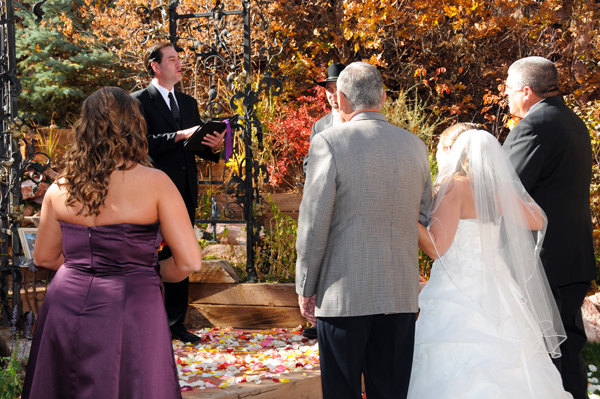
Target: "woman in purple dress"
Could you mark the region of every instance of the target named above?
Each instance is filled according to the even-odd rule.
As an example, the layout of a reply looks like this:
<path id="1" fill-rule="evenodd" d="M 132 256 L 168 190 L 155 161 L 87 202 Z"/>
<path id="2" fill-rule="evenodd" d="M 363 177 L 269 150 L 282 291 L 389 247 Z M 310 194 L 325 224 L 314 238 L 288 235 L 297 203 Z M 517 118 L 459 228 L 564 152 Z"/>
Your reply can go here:
<path id="1" fill-rule="evenodd" d="M 111 399 L 169 399 L 181 397 L 162 295 L 161 275 L 164 281 L 177 282 L 200 269 L 202 255 L 181 196 L 169 177 L 162 172 L 151 167 L 147 155 L 146 126 L 136 101 L 120 88 L 99 89 L 84 101 L 80 120 L 74 126 L 75 142 L 66 157 L 67 165 L 44 198 L 34 258 L 35 264 L 57 271 L 38 315 L 22 399 L 94 398 Z M 164 238 L 174 255 L 159 263 L 157 252 Z"/>

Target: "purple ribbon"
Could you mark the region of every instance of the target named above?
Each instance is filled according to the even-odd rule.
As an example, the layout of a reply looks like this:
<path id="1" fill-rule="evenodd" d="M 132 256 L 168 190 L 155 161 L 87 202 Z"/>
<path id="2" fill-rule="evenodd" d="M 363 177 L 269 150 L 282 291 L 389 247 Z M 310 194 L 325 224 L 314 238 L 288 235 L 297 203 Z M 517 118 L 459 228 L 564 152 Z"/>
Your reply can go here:
<path id="1" fill-rule="evenodd" d="M 226 138 L 225 151 L 225 161 L 227 162 L 232 154 L 232 141 L 231 130 L 230 121 L 227 119 L 224 120 L 227 128 Z"/>

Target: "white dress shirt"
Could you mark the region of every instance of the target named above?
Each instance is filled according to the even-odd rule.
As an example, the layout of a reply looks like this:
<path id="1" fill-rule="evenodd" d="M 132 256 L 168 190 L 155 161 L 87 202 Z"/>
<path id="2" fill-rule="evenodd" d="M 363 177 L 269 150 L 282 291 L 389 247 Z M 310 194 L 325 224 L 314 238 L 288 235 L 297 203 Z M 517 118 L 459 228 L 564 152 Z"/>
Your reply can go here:
<path id="1" fill-rule="evenodd" d="M 167 89 L 159 85 L 158 81 L 155 77 L 151 82 L 157 89 L 159 91 L 170 110 L 170 104 L 169 93 L 172 93 L 176 104 L 180 108 L 175 95 L 174 88 L 170 89 L 172 90 L 167 90 Z"/>

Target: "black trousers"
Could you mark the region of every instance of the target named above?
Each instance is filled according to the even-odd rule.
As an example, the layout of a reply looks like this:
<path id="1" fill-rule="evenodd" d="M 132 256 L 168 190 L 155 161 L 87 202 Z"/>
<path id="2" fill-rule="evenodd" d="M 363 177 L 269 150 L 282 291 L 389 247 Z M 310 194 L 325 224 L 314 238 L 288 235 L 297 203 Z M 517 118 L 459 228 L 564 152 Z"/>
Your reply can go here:
<path id="1" fill-rule="evenodd" d="M 587 340 L 584 328 L 581 309 L 585 297 L 591 286 L 591 282 L 581 282 L 557 287 L 551 287 L 552 292 L 557 304 L 567 337 L 566 341 L 560 346 L 562 357 L 552 360 L 562 376 L 564 389 L 574 395 L 574 399 L 588 399 L 587 388 L 588 384 L 586 367 L 583 357 L 583 353 Z"/>
<path id="2" fill-rule="evenodd" d="M 189 278 L 188 278 L 176 283 L 163 283 L 165 291 L 165 306 L 169 324 L 169 326 L 182 325 L 184 322 L 188 306 Z M 195 219 L 195 208 L 188 185 L 182 195 L 192 226 L 194 225 Z M 165 259 L 171 256 L 171 252 L 167 245 L 165 246 L 159 255 L 159 260 Z"/>
<path id="3" fill-rule="evenodd" d="M 183 324 L 187 312 L 188 302 L 189 278 L 188 278 L 176 283 L 163 282 L 164 290 L 165 307 L 169 324 L 170 327 L 179 324 Z M 159 260 L 165 259 L 171 256 L 171 252 L 167 245 L 165 246 L 159 255 Z"/>
<path id="4" fill-rule="evenodd" d="M 364 374 L 366 393 L 368 399 L 406 398 L 411 374 L 414 347 L 415 313 L 400 313 L 388 315 L 373 315 L 353 317 L 319 317 L 317 325 L 318 332 L 323 399 L 361 399 L 361 374 Z"/>

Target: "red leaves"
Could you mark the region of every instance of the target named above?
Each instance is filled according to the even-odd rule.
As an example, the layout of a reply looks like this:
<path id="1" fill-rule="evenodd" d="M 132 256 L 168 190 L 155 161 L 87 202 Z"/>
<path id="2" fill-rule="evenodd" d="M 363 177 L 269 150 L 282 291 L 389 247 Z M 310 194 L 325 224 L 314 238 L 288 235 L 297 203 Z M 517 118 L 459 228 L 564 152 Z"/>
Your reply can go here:
<path id="1" fill-rule="evenodd" d="M 326 99 L 324 90 L 318 89 L 314 96 L 300 96 L 295 103 L 289 102 L 281 106 L 276 118 L 266 124 L 270 134 L 266 135 L 265 139 L 269 144 L 274 157 L 267 166 L 270 176 L 270 186 L 278 186 L 284 182 L 285 177 L 293 170 L 302 170 L 302 163 L 309 150 L 312 127 L 315 122 L 330 111 Z"/>

